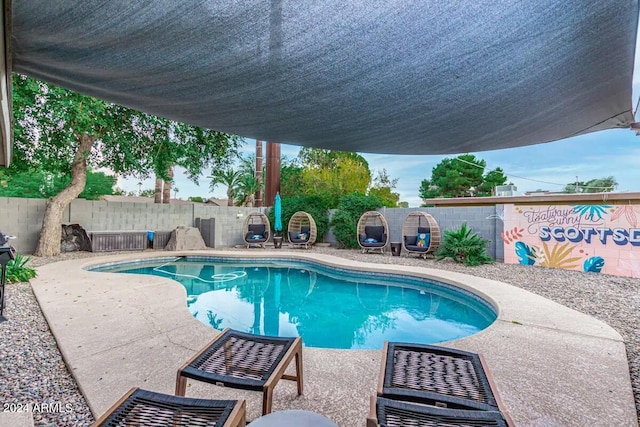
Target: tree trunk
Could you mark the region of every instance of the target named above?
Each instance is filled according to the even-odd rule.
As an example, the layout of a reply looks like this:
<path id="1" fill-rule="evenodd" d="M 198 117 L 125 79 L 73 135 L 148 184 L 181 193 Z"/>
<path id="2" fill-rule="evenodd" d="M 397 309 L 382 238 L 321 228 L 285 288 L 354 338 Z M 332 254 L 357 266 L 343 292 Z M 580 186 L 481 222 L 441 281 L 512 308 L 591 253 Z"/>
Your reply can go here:
<path id="1" fill-rule="evenodd" d="M 158 204 L 162 203 L 163 182 L 161 179 L 156 177 L 155 183 L 154 196 L 154 203 Z"/>
<path id="2" fill-rule="evenodd" d="M 172 182 L 171 180 L 166 180 L 168 181 L 164 181 L 164 184 L 162 202 L 164 204 L 168 204 L 170 203 Z M 168 169 L 167 174 L 169 178 L 173 178 L 173 167 L 170 166 Z"/>
<path id="3" fill-rule="evenodd" d="M 61 227 L 64 210 L 85 188 L 87 173 L 87 158 L 95 141 L 94 137 L 85 133 L 80 138 L 79 144 L 74 157 L 74 161 L 72 165 L 72 181 L 67 187 L 55 196 L 47 201 L 45 209 L 42 228 L 34 255 L 41 257 L 49 257 L 59 255 L 61 247 Z"/>
<path id="4" fill-rule="evenodd" d="M 234 206 L 234 202 L 233 193 L 231 188 L 230 186 L 227 190 L 227 197 L 228 201 L 227 206 Z"/>

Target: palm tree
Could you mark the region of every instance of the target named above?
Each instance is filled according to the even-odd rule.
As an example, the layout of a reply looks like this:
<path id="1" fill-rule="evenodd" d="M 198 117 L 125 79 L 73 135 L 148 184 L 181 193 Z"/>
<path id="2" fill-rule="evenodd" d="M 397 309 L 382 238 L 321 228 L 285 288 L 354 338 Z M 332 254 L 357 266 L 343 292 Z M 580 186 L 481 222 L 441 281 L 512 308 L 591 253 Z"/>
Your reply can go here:
<path id="1" fill-rule="evenodd" d="M 258 181 L 256 177 L 252 174 L 244 174 L 239 177 L 237 189 L 238 189 L 238 202 L 242 205 L 253 207 L 254 201 L 254 197 L 255 193 L 259 191 L 262 187 L 262 183 Z"/>
<path id="2" fill-rule="evenodd" d="M 221 184 L 227 186 L 227 190 L 228 206 L 233 206 L 234 204 L 235 195 L 237 194 L 240 175 L 240 172 L 230 168 L 225 169 L 214 170 L 212 176 L 207 177 L 211 179 L 210 188 L 212 192 L 217 185 Z"/>

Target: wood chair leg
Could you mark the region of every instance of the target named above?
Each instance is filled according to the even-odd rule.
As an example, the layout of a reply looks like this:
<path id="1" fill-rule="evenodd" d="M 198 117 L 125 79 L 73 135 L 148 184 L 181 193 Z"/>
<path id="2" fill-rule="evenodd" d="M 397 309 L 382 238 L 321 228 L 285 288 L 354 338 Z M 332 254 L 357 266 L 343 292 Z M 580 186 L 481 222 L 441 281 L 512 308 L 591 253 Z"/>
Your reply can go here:
<path id="1" fill-rule="evenodd" d="M 179 370 L 176 377 L 176 382 L 175 395 L 178 396 L 185 396 L 186 394 L 186 390 L 188 378 L 181 376 L 182 372 L 183 371 Z"/>
<path id="2" fill-rule="evenodd" d="M 264 389 L 263 396 L 263 407 L 262 414 L 263 416 L 268 414 L 271 413 L 272 407 L 273 388 L 271 387 L 267 387 Z"/>
<path id="3" fill-rule="evenodd" d="M 302 355 L 302 351 L 301 349 L 296 353 L 295 357 L 296 369 L 297 379 L 296 377 L 298 395 L 301 395 L 303 392 L 303 366 Z"/>

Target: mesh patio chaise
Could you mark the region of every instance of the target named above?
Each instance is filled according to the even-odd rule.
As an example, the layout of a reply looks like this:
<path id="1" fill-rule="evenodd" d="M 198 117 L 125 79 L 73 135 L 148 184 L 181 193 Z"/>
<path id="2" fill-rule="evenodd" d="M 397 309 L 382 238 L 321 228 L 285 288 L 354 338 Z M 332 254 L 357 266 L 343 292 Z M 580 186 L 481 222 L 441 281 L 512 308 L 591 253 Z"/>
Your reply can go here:
<path id="1" fill-rule="evenodd" d="M 315 243 L 317 236 L 317 229 L 315 221 L 311 215 L 303 211 L 298 211 L 293 214 L 288 223 L 288 237 L 290 244 L 299 246 L 308 249 Z"/>
<path id="2" fill-rule="evenodd" d="M 253 212 L 248 215 L 243 224 L 243 239 L 247 248 L 254 246 L 264 247 L 269 238 L 270 228 L 270 223 L 267 216 L 265 214 L 258 212 Z"/>
<path id="3" fill-rule="evenodd" d="M 501 412 L 510 426 L 511 422 L 505 411 L 483 357 L 479 354 L 437 346 L 406 343 L 393 343 L 385 342 L 378 388 L 378 397 L 459 410 Z"/>
<path id="4" fill-rule="evenodd" d="M 495 411 L 465 410 L 444 408 L 389 399 L 381 397 L 371 397 L 370 413 L 367 419 L 367 427 L 403 427 L 412 426 L 419 427 L 444 426 L 451 427 L 455 426 L 476 427 L 509 427 L 509 424 L 501 412 Z"/>
<path id="5" fill-rule="evenodd" d="M 215 400 L 188 398 L 168 395 L 136 388 L 132 388 L 94 423 L 93 427 L 140 426 L 205 427 L 242 427 L 246 425 L 245 400 Z"/>
<path id="6" fill-rule="evenodd" d="M 361 248 L 363 253 L 378 250 L 382 253 L 384 253 L 384 248 L 389 244 L 389 228 L 386 220 L 380 212 L 374 211 L 366 211 L 360 218 L 357 225 L 357 233 L 358 243 Z"/>
<path id="7" fill-rule="evenodd" d="M 222 333 L 182 366 L 177 373 L 177 377 L 175 394 L 179 396 L 185 396 L 187 385 L 187 380 L 191 379 L 228 387 L 259 391 L 263 393 L 262 415 L 266 415 L 271 412 L 273 391 L 277 383 L 281 379 L 296 381 L 298 395 L 302 394 L 303 388 L 302 355 L 302 342 L 300 337 L 292 338 L 274 337 L 250 334 L 229 329 L 225 329 Z M 296 375 L 285 375 L 285 371 L 294 358 Z"/>

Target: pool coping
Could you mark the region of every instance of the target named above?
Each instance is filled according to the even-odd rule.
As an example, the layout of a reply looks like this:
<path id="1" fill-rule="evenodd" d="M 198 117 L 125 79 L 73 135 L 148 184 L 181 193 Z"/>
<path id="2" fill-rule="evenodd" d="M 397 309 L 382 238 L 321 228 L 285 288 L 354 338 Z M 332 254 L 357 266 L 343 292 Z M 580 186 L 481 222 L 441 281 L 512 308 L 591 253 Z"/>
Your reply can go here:
<path id="1" fill-rule="evenodd" d="M 529 426 L 552 425 L 601 425 L 638 426 L 624 343 L 617 332 L 601 321 L 511 285 L 464 274 L 420 267 L 366 263 L 308 251 L 208 251 L 150 252 L 112 255 L 59 262 L 38 267 L 38 278 L 31 281 L 32 287 L 65 360 L 94 414 L 99 415 L 131 387 L 137 386 L 167 393 L 173 393 L 176 369 L 218 333 L 191 317 L 186 305 L 186 291 L 177 282 L 160 277 L 86 271 L 88 265 L 171 256 L 219 256 L 237 258 L 287 258 L 320 263 L 331 267 L 390 273 L 396 272 L 453 284 L 484 298 L 496 308 L 498 318 L 490 327 L 476 334 L 443 345 L 483 354 L 507 409 L 517 425 Z M 305 348 L 305 394 L 297 398 L 287 382 L 277 387 L 274 396 L 274 409 L 304 409 L 320 412 L 342 426 L 363 425 L 368 409 L 368 397 L 376 392 L 381 350 L 344 350 Z M 215 398 L 247 398 L 250 420 L 259 415 L 259 394 L 195 383 L 189 388 L 188 395 Z"/>

